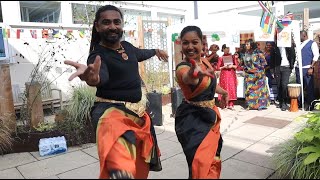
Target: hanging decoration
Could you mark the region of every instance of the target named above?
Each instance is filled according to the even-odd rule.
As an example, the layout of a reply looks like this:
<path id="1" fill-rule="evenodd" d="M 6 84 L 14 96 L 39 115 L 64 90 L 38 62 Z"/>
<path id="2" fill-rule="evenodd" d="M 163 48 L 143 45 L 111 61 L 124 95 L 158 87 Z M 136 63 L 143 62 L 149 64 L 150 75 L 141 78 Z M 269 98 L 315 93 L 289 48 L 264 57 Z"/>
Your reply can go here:
<path id="1" fill-rule="evenodd" d="M 173 33 L 172 36 L 172 42 L 176 42 L 179 38 L 179 34 L 177 33 Z"/>
<path id="2" fill-rule="evenodd" d="M 218 34 L 215 33 L 211 35 L 212 39 L 213 42 L 218 41 L 220 41 L 220 38 Z"/>
<path id="3" fill-rule="evenodd" d="M 273 6 L 273 2 L 271 1 L 266 1 L 264 4 L 262 1 L 258 1 L 259 4 L 263 10 L 260 22 L 260 26 L 262 29 L 264 33 L 272 33 L 273 28 L 275 28 L 274 25 L 275 24 L 276 24 L 278 32 L 281 32 L 284 27 L 282 23 L 276 18 L 274 14 L 271 10 L 271 3 Z"/>

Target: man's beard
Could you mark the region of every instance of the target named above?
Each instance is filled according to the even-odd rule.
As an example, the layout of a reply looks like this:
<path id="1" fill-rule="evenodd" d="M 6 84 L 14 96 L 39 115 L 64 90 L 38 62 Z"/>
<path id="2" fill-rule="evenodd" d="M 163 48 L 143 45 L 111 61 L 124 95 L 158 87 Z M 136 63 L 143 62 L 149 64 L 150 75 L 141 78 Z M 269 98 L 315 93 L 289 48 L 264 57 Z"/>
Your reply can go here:
<path id="1" fill-rule="evenodd" d="M 115 43 L 119 41 L 121 40 L 119 39 L 121 39 L 123 35 L 123 31 L 107 31 L 103 32 L 100 32 L 99 34 L 102 40 L 108 43 Z M 109 35 L 113 33 L 114 33 L 118 34 L 116 35 L 110 36 L 112 35 Z"/>

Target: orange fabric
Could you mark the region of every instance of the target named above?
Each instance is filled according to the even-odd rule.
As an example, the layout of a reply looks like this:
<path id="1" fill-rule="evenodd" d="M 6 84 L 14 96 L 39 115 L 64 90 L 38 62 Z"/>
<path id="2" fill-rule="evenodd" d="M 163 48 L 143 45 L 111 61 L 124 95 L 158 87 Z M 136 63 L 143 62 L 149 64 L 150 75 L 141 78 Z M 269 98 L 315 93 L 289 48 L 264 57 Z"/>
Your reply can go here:
<path id="1" fill-rule="evenodd" d="M 193 92 L 191 89 L 188 84 L 183 83 L 182 77 L 183 75 L 184 74 L 188 72 L 190 67 L 185 65 L 183 65 L 179 67 L 178 68 L 176 71 L 177 81 L 186 99 L 188 100 L 200 94 L 210 85 L 211 81 L 210 77 L 206 76 L 205 76 L 195 90 Z M 205 67 L 207 66 L 201 65 L 202 70 L 206 70 L 207 68 Z M 207 65 L 207 60 L 204 58 L 201 59 L 201 60 L 206 62 Z M 184 66 L 186 67 L 183 67 Z"/>
<path id="2" fill-rule="evenodd" d="M 136 136 L 137 142 L 142 141 L 137 148 L 137 154 L 136 165 L 135 169 L 139 169 L 139 171 L 143 171 L 147 169 L 139 166 L 145 162 L 143 161 L 150 156 L 153 144 L 152 137 L 150 131 L 151 120 L 146 112 L 142 118 L 145 120 L 145 124 L 141 127 L 130 119 L 131 118 L 126 117 L 124 112 L 115 108 L 109 108 L 105 113 L 100 119 L 98 124 L 97 133 L 97 143 L 98 153 L 100 161 L 100 178 L 109 178 L 108 169 L 109 154 L 111 151 L 110 158 L 115 158 L 117 159 L 112 161 L 120 160 L 121 169 L 129 168 L 131 172 L 133 168 L 132 162 L 129 161 L 124 153 L 118 154 L 121 149 L 117 144 L 115 144 L 118 138 L 127 131 L 130 130 L 134 131 Z M 111 166 L 117 166 L 118 163 L 110 162 Z M 131 162 L 127 165 L 126 162 Z M 122 157 L 117 158 L 118 155 Z M 144 159 L 142 160 L 138 158 Z M 144 172 L 140 172 L 143 174 Z"/>
<path id="3" fill-rule="evenodd" d="M 136 172 L 135 165 L 135 161 L 131 155 L 123 145 L 117 142 L 112 146 L 112 147 L 109 153 L 108 152 L 107 160 L 105 163 L 108 171 L 115 170 L 123 170 L 129 172 L 134 176 L 135 176 Z M 125 167 L 124 165 L 125 163 Z"/>
<path id="4" fill-rule="evenodd" d="M 221 169 L 221 160 L 215 160 L 215 156 L 217 151 L 220 135 L 220 127 L 221 117 L 218 108 L 214 105 L 213 109 L 217 114 L 217 121 L 213 128 L 211 130 L 203 140 L 196 152 L 192 163 L 192 179 L 206 179 L 210 178 L 211 179 L 217 179 L 220 177 Z"/>

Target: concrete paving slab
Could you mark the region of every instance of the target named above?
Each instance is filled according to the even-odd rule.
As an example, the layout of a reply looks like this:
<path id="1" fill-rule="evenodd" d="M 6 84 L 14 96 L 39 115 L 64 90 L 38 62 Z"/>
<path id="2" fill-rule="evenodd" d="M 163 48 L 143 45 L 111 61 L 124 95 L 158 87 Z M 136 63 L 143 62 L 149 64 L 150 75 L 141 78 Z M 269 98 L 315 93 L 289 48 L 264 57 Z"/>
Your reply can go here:
<path id="1" fill-rule="evenodd" d="M 277 136 L 272 136 L 272 133 L 271 135 L 265 138 L 258 142 L 261 144 L 267 145 L 270 146 L 276 146 L 285 141 L 287 139 L 276 137 Z"/>
<path id="2" fill-rule="evenodd" d="M 89 148 L 97 145 L 95 144 L 97 143 L 89 143 L 85 144 L 79 146 L 83 149 Z"/>
<path id="3" fill-rule="evenodd" d="M 222 161 L 226 161 L 224 160 L 228 159 L 238 153 L 244 149 L 245 149 L 251 145 L 252 144 L 242 142 L 240 141 L 235 141 L 231 139 L 225 138 L 222 135 L 223 139 L 223 144 L 221 152 L 221 155 Z"/>
<path id="4" fill-rule="evenodd" d="M 91 164 L 75 169 L 58 175 L 59 178 L 62 179 L 97 179 L 99 178 L 100 168 L 99 162 L 98 162 Z"/>
<path id="5" fill-rule="evenodd" d="M 12 169 L 8 169 L 1 171 L 0 172 L 0 179 L 24 179 L 24 178 L 16 168 L 10 168 Z"/>
<path id="6" fill-rule="evenodd" d="M 167 139 L 172 137 L 176 135 L 174 131 L 174 126 L 173 128 L 169 126 L 155 126 L 155 130 L 157 139 L 159 141 Z"/>
<path id="7" fill-rule="evenodd" d="M 269 135 L 273 132 L 277 130 L 277 128 L 266 127 L 258 125 L 255 125 L 247 124 L 245 125 L 240 127 L 232 131 L 225 134 L 224 137 L 227 138 L 231 139 L 235 141 L 239 141 L 247 143 L 253 144 Z"/>
<path id="8" fill-rule="evenodd" d="M 19 166 L 25 164 L 37 161 L 37 159 L 33 157 L 30 153 L 26 152 L 24 153 L 18 153 L 8 154 L 1 156 L 0 157 L 0 170 L 8 169 L 11 168 Z"/>
<path id="9" fill-rule="evenodd" d="M 184 154 L 182 153 L 177 155 L 176 155 L 164 161 L 162 161 L 162 164 L 163 170 L 159 172 L 152 172 L 152 170 L 149 174 L 148 179 L 187 179 L 188 177 L 188 167 L 186 159 Z"/>
<path id="10" fill-rule="evenodd" d="M 32 163 L 26 165 L 18 166 L 17 169 L 21 172 L 24 177 L 29 178 L 42 178 L 56 175 L 65 172 L 84 166 L 98 161 L 94 158 L 80 151 L 75 151 L 75 152 L 64 154 L 60 156 L 55 157 Z"/>
<path id="11" fill-rule="evenodd" d="M 88 154 L 97 159 L 98 161 L 99 158 L 98 153 L 97 146 L 94 146 L 89 148 L 83 149 L 81 150 Z"/>
<path id="12" fill-rule="evenodd" d="M 178 143 L 180 143 L 178 140 L 177 136 L 173 136 L 173 137 L 166 139 L 167 140 L 172 141 Z"/>
<path id="13" fill-rule="evenodd" d="M 278 110 L 277 111 L 273 111 L 273 112 L 266 115 L 264 116 L 269 117 L 278 118 L 290 120 L 294 120 L 297 117 L 305 113 L 306 112 L 301 111 L 295 112 L 284 111 Z"/>
<path id="14" fill-rule="evenodd" d="M 265 179 L 275 171 L 263 167 L 257 166 L 249 163 L 243 162 L 232 158 L 222 163 L 222 168 L 221 179 Z"/>
<path id="15" fill-rule="evenodd" d="M 273 153 L 270 152 L 271 146 L 260 143 L 256 143 L 233 157 L 233 159 L 235 159 L 239 160 L 253 164 L 275 170 L 276 168 L 272 161 L 272 157 L 271 159 Z"/>
<path id="16" fill-rule="evenodd" d="M 182 148 L 180 144 L 181 143 L 177 143 L 172 141 L 167 140 L 163 140 L 158 142 L 158 145 L 160 149 L 161 155 L 160 160 L 161 158 L 161 161 L 178 154 L 182 152 L 183 152 Z"/>

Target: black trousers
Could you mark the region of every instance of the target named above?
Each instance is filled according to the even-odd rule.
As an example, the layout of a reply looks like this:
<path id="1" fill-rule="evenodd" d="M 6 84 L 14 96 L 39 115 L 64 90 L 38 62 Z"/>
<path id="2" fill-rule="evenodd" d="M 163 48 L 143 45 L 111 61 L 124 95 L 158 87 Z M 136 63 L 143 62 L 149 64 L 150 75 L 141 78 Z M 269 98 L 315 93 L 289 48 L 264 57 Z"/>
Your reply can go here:
<path id="1" fill-rule="evenodd" d="M 280 67 L 278 71 L 276 71 L 275 75 L 276 83 L 277 81 L 278 94 L 277 98 L 280 104 L 281 105 L 289 101 L 288 96 L 288 88 L 287 86 L 289 82 L 290 75 L 292 71 L 293 70 L 289 67 L 281 66 Z"/>

